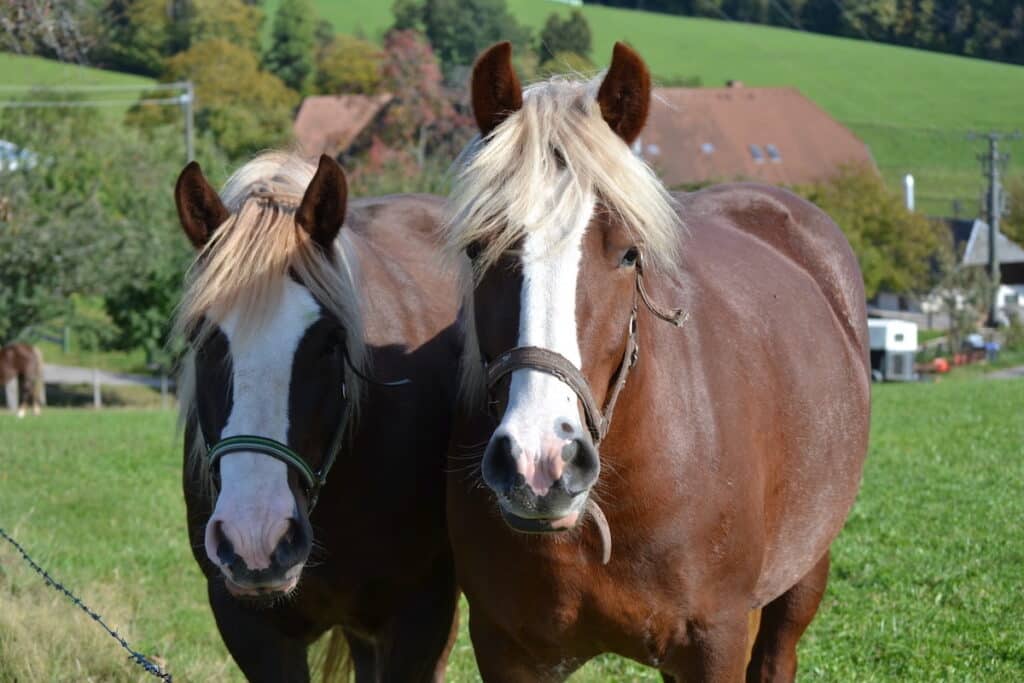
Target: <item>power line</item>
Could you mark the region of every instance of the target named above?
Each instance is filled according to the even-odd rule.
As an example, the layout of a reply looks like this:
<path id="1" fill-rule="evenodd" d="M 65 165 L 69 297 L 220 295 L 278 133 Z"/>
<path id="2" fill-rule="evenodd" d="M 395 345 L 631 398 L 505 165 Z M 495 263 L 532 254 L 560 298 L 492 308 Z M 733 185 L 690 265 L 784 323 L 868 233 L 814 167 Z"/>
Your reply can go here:
<path id="1" fill-rule="evenodd" d="M 181 105 L 185 102 L 183 96 L 168 98 L 147 98 L 135 100 L 125 99 L 90 100 L 70 100 L 66 101 L 54 100 L 24 100 L 0 101 L 0 109 L 17 108 L 67 108 L 90 107 L 123 106 L 136 104 Z"/>

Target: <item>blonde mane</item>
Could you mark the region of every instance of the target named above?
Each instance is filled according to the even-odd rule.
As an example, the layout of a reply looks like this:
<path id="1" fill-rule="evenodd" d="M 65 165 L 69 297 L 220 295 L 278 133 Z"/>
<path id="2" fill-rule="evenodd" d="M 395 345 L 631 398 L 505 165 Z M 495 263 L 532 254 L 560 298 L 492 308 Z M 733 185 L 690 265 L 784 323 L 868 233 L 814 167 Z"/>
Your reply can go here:
<path id="1" fill-rule="evenodd" d="M 333 244 L 333 263 L 295 222 L 295 212 L 316 170 L 314 166 L 296 155 L 284 152 L 267 152 L 246 163 L 229 178 L 220 196 L 230 215 L 196 257 L 186 279 L 185 290 L 174 317 L 173 334 L 187 343 L 178 382 L 181 426 L 194 419 L 195 401 L 194 350 L 229 312 L 237 311 L 243 323 L 242 335 L 255 333 L 265 322 L 267 313 L 276 307 L 286 280 L 294 275 L 320 304 L 336 317 L 345 330 L 346 350 L 353 365 L 364 372 L 367 359 L 358 295 L 345 247 L 344 234 Z M 350 410 L 357 409 L 362 389 L 358 376 L 347 366 L 345 370 Z M 191 448 L 193 456 L 201 455 L 206 448 L 198 434 Z M 193 457 L 194 462 L 206 459 Z"/>
<path id="2" fill-rule="evenodd" d="M 448 253 L 454 258 L 474 242 L 481 248 L 471 274 L 468 269 L 462 274 L 465 353 L 462 364 L 462 393 L 468 402 L 482 398 L 483 380 L 472 318 L 472 291 L 474 282 L 505 252 L 526 235 L 559 229 L 575 213 L 589 206 L 588 198 L 597 198 L 603 208 L 619 218 L 633 236 L 644 255 L 645 264 L 670 273 L 677 268 L 680 240 L 684 230 L 676 202 L 647 163 L 636 156 L 603 119 L 596 97 L 604 74 L 590 80 L 556 77 L 524 88 L 522 108 L 508 116 L 485 140 L 475 139 L 456 162 L 456 172 L 443 231 Z M 554 209 L 538 214 L 538 198 L 551 196 L 557 187 Z"/>

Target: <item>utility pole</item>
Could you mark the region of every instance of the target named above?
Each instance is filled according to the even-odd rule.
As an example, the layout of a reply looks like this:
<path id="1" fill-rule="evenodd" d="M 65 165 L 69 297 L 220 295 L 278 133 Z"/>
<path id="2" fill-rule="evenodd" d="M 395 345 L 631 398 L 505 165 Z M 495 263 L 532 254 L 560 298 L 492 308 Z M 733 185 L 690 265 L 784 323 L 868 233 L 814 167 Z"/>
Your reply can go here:
<path id="1" fill-rule="evenodd" d="M 184 138 L 186 154 L 185 164 L 189 164 L 195 158 L 194 147 L 194 87 L 192 81 L 187 81 L 182 84 L 184 92 L 180 97 L 184 115 Z"/>
<path id="2" fill-rule="evenodd" d="M 1000 174 L 1009 160 L 1010 154 L 998 151 L 999 141 L 1020 139 L 1021 132 L 1010 133 L 990 132 L 983 134 L 970 134 L 968 140 L 986 139 L 988 143 L 988 152 L 977 155 L 989 183 L 986 194 L 989 230 L 989 251 L 988 266 L 991 283 L 993 288 L 992 297 L 989 303 L 989 312 L 986 325 L 995 328 L 998 323 L 998 296 L 1000 284 L 1000 266 L 998 250 L 999 223 L 1006 206 L 1006 201 L 1001 182 Z"/>

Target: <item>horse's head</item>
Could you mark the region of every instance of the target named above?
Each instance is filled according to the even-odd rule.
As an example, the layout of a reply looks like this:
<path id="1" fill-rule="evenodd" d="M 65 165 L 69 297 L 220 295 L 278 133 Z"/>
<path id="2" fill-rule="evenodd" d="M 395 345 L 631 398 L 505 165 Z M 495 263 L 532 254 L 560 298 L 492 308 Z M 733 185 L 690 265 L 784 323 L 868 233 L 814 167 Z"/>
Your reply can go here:
<path id="1" fill-rule="evenodd" d="M 632 154 L 629 147 L 645 125 L 650 97 L 650 76 L 642 60 L 628 47 L 617 43 L 610 68 L 603 79 L 587 82 L 553 79 L 522 90 L 510 63 L 511 47 L 503 42 L 480 56 L 472 75 L 472 102 L 482 138 L 470 152 L 453 188 L 446 234 L 452 250 L 465 250 L 473 262 L 472 305 L 467 307 L 487 375 L 488 398 L 501 420 L 484 450 L 481 475 L 495 493 L 504 517 L 513 528 L 532 532 L 572 528 L 579 520 L 601 469 L 598 446 L 607 428 L 605 422 L 632 364 L 641 257 L 654 264 L 671 262 L 679 223 L 670 197 L 648 167 Z"/>
<path id="2" fill-rule="evenodd" d="M 339 447 L 355 389 L 349 371 L 362 352 L 357 308 L 344 298 L 352 289 L 338 236 L 345 214 L 347 185 L 342 171 L 335 161 L 323 156 L 317 169 L 293 156 L 273 153 L 260 157 L 238 171 L 227 184 L 222 201 L 194 162 L 183 170 L 174 192 L 182 227 L 199 253 L 179 312 L 178 327 L 192 347 L 185 364 L 193 376 L 181 403 L 197 440 L 195 455 L 217 484 L 216 501 L 205 529 L 205 550 L 235 596 L 259 597 L 287 593 L 295 587 L 313 544 L 309 513 Z"/>

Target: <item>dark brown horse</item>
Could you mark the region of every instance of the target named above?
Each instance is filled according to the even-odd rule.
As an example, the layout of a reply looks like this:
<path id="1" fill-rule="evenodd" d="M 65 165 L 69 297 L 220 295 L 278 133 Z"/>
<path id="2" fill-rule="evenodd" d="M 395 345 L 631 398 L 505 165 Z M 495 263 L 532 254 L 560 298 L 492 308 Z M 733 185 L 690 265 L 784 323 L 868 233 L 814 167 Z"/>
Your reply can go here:
<path id="1" fill-rule="evenodd" d="M 455 623 L 456 592 L 453 565 L 444 527 L 444 459 L 450 433 L 461 344 L 454 324 L 457 300 L 452 278 L 444 274 L 436 239 L 442 200 L 421 195 L 354 201 L 346 213 L 347 188 L 340 166 L 325 156 L 317 168 L 292 155 L 270 152 L 236 171 L 219 198 L 193 162 L 180 175 L 175 194 L 182 226 L 199 253 L 178 315 L 177 330 L 189 340 L 181 394 L 186 431 L 184 487 L 193 552 L 207 577 L 209 598 L 221 635 L 244 674 L 252 681 L 308 681 L 307 646 L 330 629 L 335 655 L 347 644 L 358 681 L 424 681 L 442 678 Z"/>
<path id="2" fill-rule="evenodd" d="M 452 251 L 465 251 L 475 264 L 466 278 L 468 327 L 466 392 L 488 395 L 491 417 L 477 411 L 456 427 L 448 487 L 448 521 L 460 586 L 470 600 L 470 633 L 485 681 L 558 681 L 599 653 L 612 652 L 658 668 L 669 681 L 792 681 L 796 671 L 796 643 L 813 618 L 826 585 L 830 546 L 843 524 L 857 492 L 868 439 L 869 390 L 864 293 L 856 260 L 841 232 L 822 211 L 784 190 L 754 185 L 723 186 L 691 194 L 671 195 L 629 147 L 644 126 L 650 98 L 649 73 L 637 53 L 619 43 L 606 76 L 588 83 L 556 78 L 522 90 L 510 64 L 510 47 L 501 43 L 480 57 L 472 76 L 473 107 L 483 137 L 466 155 L 451 196 L 446 236 Z M 485 443 L 479 469 L 485 487 L 458 470 L 473 444 Z"/>
<path id="3" fill-rule="evenodd" d="M 45 400 L 43 377 L 43 359 L 41 351 L 36 347 L 23 343 L 13 343 L 0 348 L 0 386 L 5 385 L 13 379 L 18 378 L 18 404 L 17 415 L 20 419 L 25 415 L 26 407 L 30 407 L 35 415 L 39 415 Z"/>

